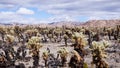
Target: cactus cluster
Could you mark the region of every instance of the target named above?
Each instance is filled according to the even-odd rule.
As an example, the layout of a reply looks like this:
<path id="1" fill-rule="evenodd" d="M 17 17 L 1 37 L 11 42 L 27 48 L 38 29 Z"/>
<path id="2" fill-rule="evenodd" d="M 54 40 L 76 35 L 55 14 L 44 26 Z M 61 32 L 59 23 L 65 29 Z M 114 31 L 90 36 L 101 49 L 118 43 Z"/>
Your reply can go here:
<path id="1" fill-rule="evenodd" d="M 6 34 L 6 27 L 2 26 L 0 26 L 0 34 Z"/>
<path id="2" fill-rule="evenodd" d="M 60 57 L 67 57 L 68 56 L 68 52 L 65 48 L 61 48 L 58 52 L 60 55 Z"/>
<path id="3" fill-rule="evenodd" d="M 61 48 L 58 52 L 60 56 L 61 60 L 62 67 L 63 66 L 65 66 L 67 61 L 68 53 L 68 52 L 65 48 Z"/>
<path id="4" fill-rule="evenodd" d="M 95 64 L 96 66 L 96 68 L 108 68 L 108 64 L 102 59 L 107 57 L 107 53 L 105 52 L 105 48 L 106 48 L 110 45 L 108 41 L 103 40 L 99 42 L 93 41 L 92 44 L 92 49 L 91 47 L 93 62 L 92 60 L 92 64 Z M 102 65 L 105 64 L 107 65 Z"/>
<path id="5" fill-rule="evenodd" d="M 9 43 L 10 43 L 14 42 L 15 38 L 14 36 L 7 34 L 5 37 L 6 41 Z"/>
<path id="6" fill-rule="evenodd" d="M 25 33 L 26 34 L 30 36 L 36 36 L 38 32 L 38 30 L 36 29 L 32 29 L 30 30 L 26 30 Z"/>
<path id="7" fill-rule="evenodd" d="M 47 66 L 48 59 L 50 54 L 48 51 L 44 51 L 42 55 L 42 57 L 45 62 L 45 66 Z"/>
<path id="8" fill-rule="evenodd" d="M 40 43 L 40 37 L 39 37 L 34 36 L 30 38 L 27 44 L 29 46 L 27 47 L 31 49 L 35 49 L 39 50 L 40 47 L 41 49 L 42 45 Z"/>
<path id="9" fill-rule="evenodd" d="M 79 46 L 83 48 L 83 47 L 87 45 L 88 42 L 87 41 L 85 38 L 86 37 L 82 34 L 84 33 L 80 33 L 76 32 L 73 34 L 73 41 L 75 42 L 76 46 Z"/>
<path id="10" fill-rule="evenodd" d="M 100 28 L 94 27 L 89 28 L 81 27 L 71 27 L 73 28 L 66 27 L 60 28 L 62 27 L 50 27 L 42 28 L 38 26 L 20 26 L 14 25 L 16 26 L 0 26 L 0 43 L 1 43 L 0 47 L 2 48 L 2 45 L 4 49 L 5 48 L 4 45 L 20 45 L 22 46 L 17 46 L 15 47 L 19 47 L 17 51 L 17 56 L 20 55 L 18 54 L 26 51 L 24 50 L 28 48 L 30 52 L 30 53 L 34 54 L 32 55 L 34 62 L 33 64 L 35 67 L 36 63 L 35 61 L 37 61 L 37 65 L 40 66 L 38 65 L 39 61 L 39 51 L 42 46 L 42 42 L 43 43 L 46 45 L 48 45 L 50 42 L 50 45 L 54 45 L 52 46 L 54 48 L 59 44 L 61 45 L 57 47 L 61 50 L 58 50 L 57 53 L 57 58 L 54 57 L 54 61 L 60 60 L 63 68 L 66 63 L 67 63 L 68 56 L 70 56 L 70 67 L 73 68 L 83 68 L 85 65 L 87 68 L 87 64 L 85 64 L 84 58 L 86 58 L 85 55 L 89 55 L 92 51 L 92 63 L 96 65 L 96 68 L 107 68 L 108 66 L 109 65 L 105 62 L 104 58 L 108 57 L 107 56 L 106 48 L 110 45 L 108 41 L 105 41 L 108 40 L 113 41 L 113 43 L 118 42 L 120 43 L 120 26 L 114 27 L 115 28 L 109 27 Z M 42 53 L 42 57 L 45 62 L 45 66 L 47 65 L 47 61 L 50 60 L 53 55 L 51 57 L 50 49 L 49 51 L 45 51 Z M 75 49 L 72 52 L 72 57 L 69 53 L 66 48 L 71 48 Z M 87 51 L 88 47 L 87 46 L 89 42 L 90 48 L 90 52 Z M 64 40 L 65 45 L 70 47 L 65 47 L 62 45 Z M 55 43 L 55 44 L 51 44 L 51 43 Z M 105 39 L 107 39 L 106 40 L 102 40 Z M 47 47 L 49 46 L 44 46 Z M 65 48 L 60 48 L 63 47 Z M 37 56 L 37 60 L 36 58 Z M 109 39 L 108 38 L 109 36 Z M 75 47 L 72 47 L 73 46 Z M 74 66 L 71 66 L 72 65 Z M 54 46 L 55 45 L 55 47 Z"/>
<path id="11" fill-rule="evenodd" d="M 72 57 L 73 55 L 76 59 L 78 63 L 79 62 L 82 60 L 83 60 L 83 59 L 76 50 L 74 50 L 70 53 L 72 53 Z"/>

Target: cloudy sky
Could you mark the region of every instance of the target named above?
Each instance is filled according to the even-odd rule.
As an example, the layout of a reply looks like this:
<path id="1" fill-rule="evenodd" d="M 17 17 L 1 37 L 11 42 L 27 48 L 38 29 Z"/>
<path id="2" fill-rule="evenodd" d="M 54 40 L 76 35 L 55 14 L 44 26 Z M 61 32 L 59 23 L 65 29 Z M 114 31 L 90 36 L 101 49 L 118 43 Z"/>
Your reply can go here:
<path id="1" fill-rule="evenodd" d="M 26 23 L 26 24 L 30 23 L 34 24 L 41 23 L 46 23 L 60 21 L 86 21 L 94 19 L 120 19 L 120 0 L 0 0 L 0 22 L 3 23 L 9 23 L 13 22 Z"/>

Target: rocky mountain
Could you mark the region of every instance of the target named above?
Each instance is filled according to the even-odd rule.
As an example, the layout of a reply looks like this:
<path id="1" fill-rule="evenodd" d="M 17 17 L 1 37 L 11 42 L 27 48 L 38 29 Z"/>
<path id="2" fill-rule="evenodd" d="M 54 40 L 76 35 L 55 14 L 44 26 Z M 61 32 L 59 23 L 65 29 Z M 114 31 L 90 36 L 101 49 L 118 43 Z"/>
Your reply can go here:
<path id="1" fill-rule="evenodd" d="M 120 25 L 120 19 L 115 19 L 117 20 L 90 20 L 86 22 L 82 22 L 68 21 L 55 22 L 49 23 L 44 23 L 38 24 L 34 24 L 35 26 L 46 27 L 60 27 L 64 26 L 71 27 L 81 26 L 88 27 L 109 27 L 113 26 Z M 14 24 L 8 23 L 0 23 L 0 25 L 12 25 Z M 26 25 L 28 24 L 23 24 L 17 23 L 17 25 Z"/>
<path id="2" fill-rule="evenodd" d="M 66 22 L 67 21 L 57 22 L 49 23 L 48 26 L 53 26 L 62 27 L 63 25 L 69 27 L 81 26 L 88 27 L 110 27 L 118 25 L 120 25 L 120 20 L 115 19 L 117 20 L 90 20 L 86 22 L 74 22 L 70 21 Z"/>
<path id="3" fill-rule="evenodd" d="M 80 25 L 87 27 L 110 27 L 118 25 L 120 25 L 120 20 L 92 20 L 88 21 Z"/>
<path id="4" fill-rule="evenodd" d="M 52 26 L 59 27 L 65 26 L 70 27 L 74 27 L 79 25 L 81 23 L 79 22 L 67 21 L 62 21 L 60 22 L 53 22 L 48 24 L 48 26 Z"/>

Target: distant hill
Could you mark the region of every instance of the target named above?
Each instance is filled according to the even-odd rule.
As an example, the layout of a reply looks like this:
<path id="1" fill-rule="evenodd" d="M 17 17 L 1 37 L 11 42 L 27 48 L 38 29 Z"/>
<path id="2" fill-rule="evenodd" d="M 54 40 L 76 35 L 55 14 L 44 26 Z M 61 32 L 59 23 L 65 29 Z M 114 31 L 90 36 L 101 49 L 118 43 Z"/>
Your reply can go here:
<path id="1" fill-rule="evenodd" d="M 48 26 L 51 26 L 60 27 L 64 26 L 71 27 L 77 26 L 81 23 L 79 22 L 66 21 L 62 21 L 60 22 L 53 22 L 48 24 Z"/>
<path id="2" fill-rule="evenodd" d="M 110 27 L 118 25 L 120 25 L 120 20 L 90 20 L 86 22 L 71 22 L 73 21 L 65 22 L 66 21 L 61 22 L 57 22 L 49 23 L 48 26 L 55 26 L 60 27 L 64 25 L 70 27 L 80 26 L 89 27 Z"/>
<path id="3" fill-rule="evenodd" d="M 82 26 L 89 27 L 110 27 L 118 25 L 120 25 L 120 20 L 91 20 L 89 21 L 88 21 L 82 24 Z"/>
<path id="4" fill-rule="evenodd" d="M 11 25 L 13 24 L 7 23 L 0 23 L 0 25 Z"/>
<path id="5" fill-rule="evenodd" d="M 14 24 L 19 25 L 24 25 L 26 24 L 16 23 L 0 23 L 0 25 L 4 25 L 8 26 L 6 25 L 10 26 Z"/>
<path id="6" fill-rule="evenodd" d="M 110 27 L 118 25 L 120 25 L 120 20 L 116 19 L 118 20 L 90 20 L 86 22 L 82 22 L 68 21 L 54 22 L 50 23 L 46 23 L 34 24 L 35 26 L 46 27 L 60 27 L 64 26 L 71 27 L 81 26 L 88 27 Z M 8 23 L 0 23 L 0 25 L 13 25 L 13 23 L 12 24 Z M 14 24 L 21 25 L 25 25 L 27 24 L 14 23 Z"/>

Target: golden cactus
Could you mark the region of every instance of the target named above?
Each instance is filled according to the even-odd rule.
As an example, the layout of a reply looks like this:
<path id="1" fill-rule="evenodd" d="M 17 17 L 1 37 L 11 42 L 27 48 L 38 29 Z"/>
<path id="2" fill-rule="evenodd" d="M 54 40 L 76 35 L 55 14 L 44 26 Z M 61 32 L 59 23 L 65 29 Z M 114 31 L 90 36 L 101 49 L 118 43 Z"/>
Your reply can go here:
<path id="1" fill-rule="evenodd" d="M 6 29 L 5 31 L 6 27 L 4 26 L 0 26 L 0 34 L 6 34 Z"/>
<path id="2" fill-rule="evenodd" d="M 0 26 L 0 34 L 2 38 L 3 42 L 4 40 L 4 36 L 6 33 L 6 27 L 4 26 Z"/>
<path id="3" fill-rule="evenodd" d="M 61 48 L 58 52 L 60 56 L 61 60 L 62 66 L 66 66 L 67 59 L 68 55 L 68 51 L 64 48 Z"/>
<path id="4" fill-rule="evenodd" d="M 30 36 L 37 36 L 38 32 L 38 30 L 36 29 L 29 29 L 31 30 L 26 30 L 25 33 L 26 34 Z"/>
<path id="5" fill-rule="evenodd" d="M 67 41 L 68 37 L 65 33 L 64 36 L 65 46 L 67 46 Z"/>
<path id="6" fill-rule="evenodd" d="M 87 45 L 87 40 L 85 39 L 85 35 L 84 35 L 81 33 L 75 32 L 73 36 L 73 41 L 75 41 L 75 43 L 77 46 L 81 46 L 82 48 Z"/>
<path id="7" fill-rule="evenodd" d="M 68 52 L 65 48 L 61 48 L 58 52 L 60 55 L 60 57 L 67 57 L 68 56 Z"/>
<path id="8" fill-rule="evenodd" d="M 42 55 L 42 57 L 45 62 L 45 66 L 47 66 L 47 64 L 49 56 L 50 53 L 48 51 L 44 51 Z"/>
<path id="9" fill-rule="evenodd" d="M 22 29 L 18 26 L 13 26 L 13 28 L 12 28 L 16 34 L 18 34 L 22 32 Z"/>
<path id="10" fill-rule="evenodd" d="M 93 59 L 92 63 L 96 65 L 96 67 L 100 67 L 103 63 L 100 62 L 105 60 L 101 59 L 107 57 L 107 53 L 105 52 L 105 48 L 106 48 L 110 45 L 108 41 L 103 40 L 99 42 L 93 41 L 92 44 L 92 49 L 91 47 Z M 105 61 L 104 64 L 107 64 Z M 102 66 L 107 67 L 109 66 L 104 66 L 104 65 Z"/>
<path id="11" fill-rule="evenodd" d="M 40 37 L 39 37 L 34 36 L 30 38 L 27 44 L 29 49 L 35 49 L 40 50 L 38 49 L 42 47 L 40 43 L 40 39 L 41 41 Z"/>
<path id="12" fill-rule="evenodd" d="M 83 60 L 83 59 L 76 50 L 74 50 L 71 52 L 73 56 L 76 56 L 74 57 L 78 60 L 76 61 L 79 62 L 82 60 Z"/>
<path id="13" fill-rule="evenodd" d="M 9 43 L 10 43 L 14 42 L 15 38 L 14 36 L 10 35 L 7 34 L 5 37 L 6 41 Z"/>
<path id="14" fill-rule="evenodd" d="M 42 56 L 44 60 L 47 60 L 49 58 L 49 54 L 51 54 L 47 51 L 44 51 Z"/>

